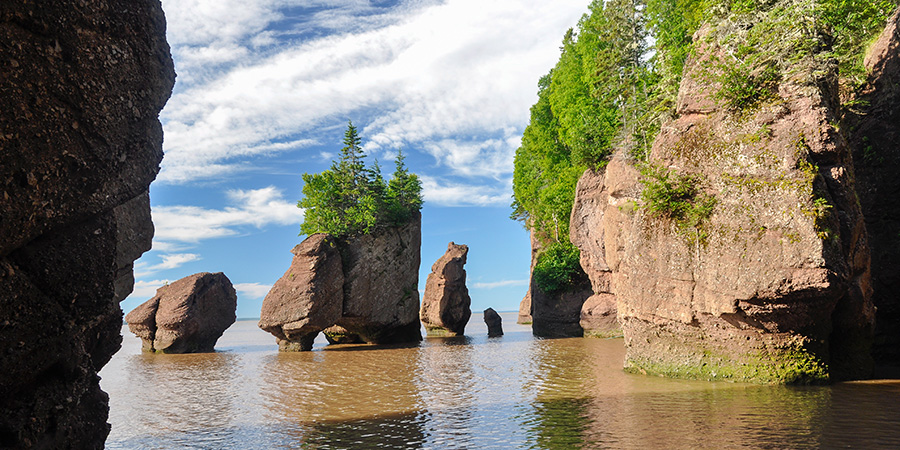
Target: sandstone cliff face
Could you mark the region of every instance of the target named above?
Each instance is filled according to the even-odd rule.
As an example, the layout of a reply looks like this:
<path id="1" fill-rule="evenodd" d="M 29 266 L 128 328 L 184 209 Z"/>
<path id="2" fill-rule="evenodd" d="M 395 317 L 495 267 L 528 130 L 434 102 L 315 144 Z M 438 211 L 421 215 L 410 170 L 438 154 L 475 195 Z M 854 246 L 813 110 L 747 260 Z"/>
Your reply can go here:
<path id="1" fill-rule="evenodd" d="M 621 336 L 622 332 L 617 319 L 616 300 L 611 290 L 612 271 L 606 261 L 605 230 L 610 225 L 603 220 L 611 220 L 612 214 L 603 214 L 609 201 L 609 192 L 606 186 L 603 174 L 589 169 L 579 180 L 570 220 L 570 241 L 580 249 L 580 263 L 591 283 L 592 295 L 586 299 L 581 309 L 579 322 L 586 336 L 601 337 Z"/>
<path id="2" fill-rule="evenodd" d="M 450 336 L 463 335 L 467 323 L 471 316 L 471 302 L 466 285 L 466 273 L 464 268 L 469 247 L 449 242 L 447 252 L 432 265 L 432 271 L 427 278 L 425 291 L 419 316 L 429 336 Z"/>
<path id="3" fill-rule="evenodd" d="M 598 206 L 572 222 L 596 294 L 614 295 L 626 342 L 626 368 L 633 371 L 702 378 L 721 378 L 777 382 L 797 382 L 866 377 L 873 370 L 868 348 L 874 323 L 866 229 L 855 192 L 850 146 L 836 128 L 836 85 L 833 71 L 823 71 L 810 61 L 799 61 L 794 72 L 782 74 L 776 97 L 740 115 L 728 110 L 712 95 L 720 88 L 707 72 L 713 62 L 727 59 L 716 29 L 706 26 L 694 38 L 702 44 L 687 65 L 679 94 L 676 119 L 664 125 L 652 148 L 649 164 L 671 173 L 691 175 L 700 182 L 701 192 L 717 199 L 712 214 L 700 227 L 680 228 L 674 223 L 648 214 L 640 194 L 648 179 L 621 155 L 614 157 L 603 174 L 585 173 L 579 197 Z"/>
<path id="4" fill-rule="evenodd" d="M 108 432 L 108 403 L 96 375 L 120 346 L 122 313 L 117 304 L 133 287 L 132 261 L 150 248 L 152 234 L 147 189 L 159 169 L 162 135 L 158 114 L 171 92 L 175 74 L 165 39 L 165 20 L 158 0 L 84 2 L 52 0 L 0 3 L 0 105 L 0 237 L 0 368 L 0 448 L 101 448 Z"/>
<path id="5" fill-rule="evenodd" d="M 143 351 L 166 353 L 189 353 L 212 352 L 218 339 L 236 321 L 237 296 L 232 284 L 224 274 L 220 273 L 201 273 L 190 275 L 158 289 L 156 295 L 127 314 L 125 318 L 131 332 L 142 339 Z"/>
<path id="6" fill-rule="evenodd" d="M 318 332 L 325 332 L 330 343 L 353 343 L 364 342 L 381 344 L 418 341 L 422 339 L 419 324 L 418 270 L 420 262 L 421 230 L 421 216 L 417 215 L 411 222 L 401 227 L 377 230 L 370 234 L 348 240 L 339 240 L 325 234 L 313 234 L 292 250 L 295 256 L 291 266 L 282 278 L 278 280 L 264 299 L 259 327 L 277 337 L 281 351 L 309 351 Z"/>
<path id="7" fill-rule="evenodd" d="M 864 64 L 870 73 L 869 81 L 858 96 L 859 109 L 851 109 L 845 117 L 846 127 L 851 130 L 851 141 L 854 151 L 853 156 L 856 169 L 857 190 L 865 219 L 872 253 L 873 302 L 877 308 L 876 319 L 876 334 L 873 351 L 877 361 L 895 364 L 900 363 L 900 294 L 900 274 L 896 269 L 900 264 L 900 194 L 900 177 L 896 176 L 900 168 L 900 9 L 893 16 L 885 30 L 869 52 Z"/>

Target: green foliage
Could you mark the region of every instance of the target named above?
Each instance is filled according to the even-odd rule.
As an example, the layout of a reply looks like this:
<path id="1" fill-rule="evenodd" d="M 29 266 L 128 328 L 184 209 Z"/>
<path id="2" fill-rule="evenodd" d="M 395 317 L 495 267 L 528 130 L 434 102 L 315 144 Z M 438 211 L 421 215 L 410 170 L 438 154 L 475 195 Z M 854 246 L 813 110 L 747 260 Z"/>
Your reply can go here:
<path id="1" fill-rule="evenodd" d="M 751 65 L 744 63 L 738 63 L 722 66 L 722 73 L 720 80 L 722 88 L 716 93 L 715 98 L 723 100 L 729 109 L 736 111 L 745 111 L 753 108 L 766 101 L 777 97 L 777 91 L 780 75 L 775 65 L 769 65 L 754 73 Z"/>
<path id="2" fill-rule="evenodd" d="M 645 210 L 651 218 L 655 218 L 674 223 L 681 234 L 688 238 L 689 242 L 705 242 L 706 236 L 704 225 L 711 215 L 716 204 L 715 196 L 703 193 L 700 187 L 702 180 L 697 174 L 680 174 L 660 166 L 649 164 L 645 164 L 641 169 L 644 185 L 641 195 L 642 204 L 641 209 Z"/>
<path id="3" fill-rule="evenodd" d="M 868 45 L 883 29 L 888 19 L 900 3 L 896 0 L 818 0 L 818 18 L 827 28 L 835 39 L 831 50 L 838 61 L 839 71 L 844 82 L 852 88 L 865 80 L 866 73 L 863 64 L 865 50 Z"/>
<path id="4" fill-rule="evenodd" d="M 377 159 L 372 167 L 366 168 L 364 161 L 365 155 L 361 147 L 361 139 L 351 121 L 346 131 L 339 159 L 332 163 L 331 168 L 318 174 L 302 174 L 304 185 L 303 190 L 304 198 L 298 202 L 298 207 L 305 209 L 304 221 L 301 225 L 301 234 L 327 233 L 340 237 L 347 237 L 366 234 L 378 227 L 404 225 L 422 208 L 421 183 L 416 175 L 408 172 L 401 151 L 396 160 L 396 169 L 389 183 L 384 180 Z"/>
<path id="5" fill-rule="evenodd" d="M 569 243 L 553 242 L 550 246 L 544 249 L 539 255 L 533 271 L 534 282 L 543 291 L 547 293 L 561 292 L 584 280 L 585 275 L 580 266 L 580 253 L 577 247 Z"/>

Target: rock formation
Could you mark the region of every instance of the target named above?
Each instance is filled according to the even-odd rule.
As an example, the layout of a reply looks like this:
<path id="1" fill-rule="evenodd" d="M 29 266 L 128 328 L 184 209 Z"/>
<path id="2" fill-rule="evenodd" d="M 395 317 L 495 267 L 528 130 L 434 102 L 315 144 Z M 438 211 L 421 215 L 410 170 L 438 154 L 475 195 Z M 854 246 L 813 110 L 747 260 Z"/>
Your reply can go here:
<path id="1" fill-rule="evenodd" d="M 897 174 L 900 169 L 900 23 L 900 10 L 897 10 L 885 30 L 869 51 L 864 63 L 870 75 L 869 81 L 862 89 L 853 103 L 860 106 L 850 109 L 845 117 L 846 127 L 850 131 L 858 193 L 866 224 L 872 256 L 873 302 L 876 307 L 876 332 L 873 352 L 877 361 L 889 364 L 900 364 L 900 274 L 896 269 L 900 264 L 900 179 Z"/>
<path id="2" fill-rule="evenodd" d="M 542 247 L 539 239 L 537 239 L 532 230 L 531 237 L 532 252 L 531 275 L 528 291 L 520 306 L 519 323 L 523 323 L 523 313 L 526 303 L 530 303 L 530 311 L 532 331 L 535 336 L 551 338 L 574 337 L 581 337 L 585 334 L 580 324 L 582 308 L 585 302 L 593 293 L 588 279 L 583 280 L 568 290 L 549 293 L 543 291 L 535 282 L 533 274 L 538 255 Z"/>
<path id="3" fill-rule="evenodd" d="M 604 218 L 612 218 L 608 215 L 604 215 L 605 208 L 609 201 L 608 191 L 604 182 L 603 174 L 589 169 L 579 180 L 570 220 L 570 241 L 580 249 L 580 264 L 590 280 L 592 295 L 586 299 L 581 308 L 579 325 L 584 329 L 585 336 L 600 337 L 608 337 L 621 336 L 622 332 L 617 320 L 615 296 L 611 292 L 612 273 L 605 259 L 605 229 L 608 225 L 602 222 Z"/>
<path id="4" fill-rule="evenodd" d="M 275 284 L 264 299 L 259 322 L 260 328 L 276 336 L 280 349 L 287 351 L 311 350 L 316 335 L 336 322 L 341 317 L 344 279 L 341 258 L 333 238 L 325 234 L 315 234 L 310 236 L 292 250 L 294 256 L 290 268 Z"/>
<path id="5" fill-rule="evenodd" d="M 370 234 L 348 239 L 337 239 L 324 234 L 311 235 L 293 250 L 295 257 L 290 268 L 264 299 L 259 326 L 277 337 L 281 350 L 309 350 L 316 335 L 323 330 L 331 343 L 349 343 L 362 342 L 384 344 L 421 341 L 422 337 L 419 323 L 418 270 L 420 262 L 421 230 L 421 216 L 417 214 L 409 223 L 400 227 L 378 228 Z"/>
<path id="6" fill-rule="evenodd" d="M 489 308 L 483 311 L 484 321 L 488 328 L 488 337 L 497 337 L 503 335 L 502 322 L 502 318 L 493 308 Z"/>
<path id="7" fill-rule="evenodd" d="M 212 352 L 218 339 L 236 321 L 237 296 L 230 280 L 222 273 L 208 273 L 204 272 L 188 276 L 158 289 L 156 295 L 127 314 L 125 319 L 132 333 L 141 338 L 144 351 L 164 353 L 189 353 Z"/>
<path id="8" fill-rule="evenodd" d="M 834 125 L 839 114 L 835 70 L 821 70 L 822 60 L 808 55 L 779 75 L 773 98 L 735 114 L 716 96 L 721 78 L 709 75 L 726 56 L 729 34 L 741 29 L 725 23 L 719 27 L 704 26 L 693 39 L 701 45 L 688 60 L 678 97 L 676 117 L 661 128 L 643 174 L 621 153 L 614 157 L 602 173 L 586 172 L 580 183 L 577 204 L 595 204 L 589 213 L 573 211 L 572 236 L 581 249 L 584 269 L 591 277 L 594 292 L 608 303 L 613 297 L 626 340 L 626 369 L 638 372 L 700 378 L 717 378 L 771 382 L 810 382 L 868 377 L 873 369 L 869 349 L 874 323 L 867 231 L 855 192 L 851 147 Z M 683 177 L 696 186 L 696 198 L 715 198 L 711 214 L 689 224 L 650 213 L 642 190 L 657 176 Z M 896 115 L 886 114 L 889 124 L 896 126 Z"/>
<path id="9" fill-rule="evenodd" d="M 428 275 L 420 312 L 420 318 L 429 336 L 452 336 L 463 335 L 465 327 L 471 315 L 470 306 L 471 302 L 466 285 L 466 273 L 464 268 L 469 247 L 450 242 L 444 255 L 435 262 L 432 267 L 432 272 Z"/>
<path id="10" fill-rule="evenodd" d="M 157 116 L 170 94 L 175 75 L 165 38 L 165 19 L 158 0 L 80 2 L 71 0 L 50 0 L 38 2 L 2 2 L 0 10 L 0 150 L 0 310 L 0 448 L 102 448 L 107 434 L 108 399 L 99 386 L 97 373 L 120 347 L 122 313 L 117 303 L 130 293 L 133 285 L 132 262 L 150 247 L 152 234 L 147 188 L 157 174 L 161 155 L 162 130 Z"/>

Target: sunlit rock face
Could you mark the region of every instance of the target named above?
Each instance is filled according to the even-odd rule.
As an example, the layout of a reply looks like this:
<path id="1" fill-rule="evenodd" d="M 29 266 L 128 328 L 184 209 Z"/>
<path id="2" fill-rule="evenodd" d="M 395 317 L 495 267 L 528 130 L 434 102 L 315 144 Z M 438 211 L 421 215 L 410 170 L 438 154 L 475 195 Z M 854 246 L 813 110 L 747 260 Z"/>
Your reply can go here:
<path id="1" fill-rule="evenodd" d="M 676 116 L 664 125 L 653 145 L 648 163 L 676 174 L 689 174 L 697 180 L 700 193 L 716 198 L 712 214 L 697 227 L 687 227 L 648 213 L 641 192 L 651 179 L 623 154 L 616 154 L 603 170 L 583 175 L 576 203 L 595 205 L 572 222 L 573 239 L 582 251 L 582 266 L 591 277 L 594 293 L 616 301 L 615 312 L 623 329 L 627 351 L 625 365 L 631 371 L 683 377 L 798 383 L 869 377 L 874 369 L 870 349 L 875 320 L 868 233 L 856 191 L 862 176 L 854 177 L 854 145 L 836 125 L 840 114 L 835 71 L 827 60 L 808 57 L 795 63 L 791 71 L 780 74 L 772 98 L 736 114 L 715 97 L 721 86 L 708 71 L 727 56 L 717 29 L 706 25 L 693 39 L 700 45 L 688 60 L 678 96 Z M 881 127 L 896 126 L 896 102 L 883 108 Z"/>
<path id="2" fill-rule="evenodd" d="M 447 252 L 432 265 L 432 272 L 428 275 L 420 313 L 420 318 L 429 336 L 455 336 L 464 334 L 465 327 L 471 316 L 471 302 L 466 285 L 466 273 L 464 268 L 469 247 L 449 242 Z"/>
<path id="3" fill-rule="evenodd" d="M 157 116 L 171 93 L 175 75 L 165 36 L 165 19 L 158 0 L 50 0 L 0 3 L 0 142 L 0 343 L 0 448 L 101 448 L 109 431 L 107 395 L 100 390 L 97 374 L 121 344 L 122 313 L 118 304 L 133 288 L 132 262 L 150 247 L 153 232 L 147 190 L 157 173 L 162 155 L 162 130 Z"/>
<path id="4" fill-rule="evenodd" d="M 143 350 L 148 352 L 171 353 L 189 353 L 212 352 L 218 339 L 236 321 L 237 294 L 231 282 L 223 273 L 211 273 L 205 272 L 191 275 L 159 288 L 155 296 L 128 313 L 124 318 L 131 332 L 141 339 Z"/>
<path id="5" fill-rule="evenodd" d="M 869 81 L 861 90 L 853 103 L 860 106 L 848 110 L 845 118 L 850 134 L 856 172 L 857 190 L 865 219 L 872 254 L 873 302 L 877 308 L 874 356 L 880 363 L 900 364 L 900 274 L 896 269 L 900 264 L 900 180 L 897 174 L 900 169 L 900 9 L 897 10 L 881 35 L 871 47 L 865 60 L 865 65 L 869 73 Z"/>
<path id="6" fill-rule="evenodd" d="M 314 339 L 319 332 L 324 332 L 331 343 L 361 343 L 387 344 L 422 341 L 419 319 L 418 273 L 420 262 L 421 236 L 421 215 L 417 214 L 410 222 L 400 227 L 379 228 L 369 234 L 347 239 L 339 239 L 323 234 L 314 234 L 294 249 L 295 256 L 291 266 L 264 299 L 259 326 L 277 337 L 281 351 L 311 350 Z"/>

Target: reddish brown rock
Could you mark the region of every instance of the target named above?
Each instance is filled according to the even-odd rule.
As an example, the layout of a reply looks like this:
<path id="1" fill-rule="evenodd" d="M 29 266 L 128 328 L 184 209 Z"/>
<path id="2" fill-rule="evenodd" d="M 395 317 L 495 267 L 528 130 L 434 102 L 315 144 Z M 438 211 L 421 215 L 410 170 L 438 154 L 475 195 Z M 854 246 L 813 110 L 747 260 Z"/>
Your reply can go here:
<path id="1" fill-rule="evenodd" d="M 421 215 L 417 214 L 410 222 L 400 227 L 379 228 L 371 233 L 339 243 L 344 269 L 344 299 L 342 317 L 335 323 L 365 342 L 381 344 L 416 342 L 422 339 L 418 315 L 419 309 L 418 278 L 421 242 Z"/>
<path id="2" fill-rule="evenodd" d="M 263 301 L 259 324 L 260 328 L 276 336 L 279 347 L 283 350 L 310 350 L 314 339 L 319 332 L 334 324 L 341 316 L 343 300 L 343 287 L 344 281 L 341 257 L 333 238 L 325 234 L 315 234 L 310 236 L 292 250 L 294 257 L 290 267 L 280 279 L 276 282 Z"/>
<path id="3" fill-rule="evenodd" d="M 715 207 L 699 228 L 683 228 L 673 221 L 651 216 L 642 207 L 641 191 L 645 182 L 631 161 L 618 153 L 601 173 L 585 173 L 577 204 L 591 205 L 587 213 L 573 211 L 573 237 L 582 249 L 582 263 L 591 278 L 594 291 L 606 298 L 587 302 L 583 312 L 602 317 L 615 297 L 616 312 L 626 340 L 626 368 L 632 371 L 684 377 L 715 378 L 769 382 L 816 382 L 867 377 L 873 372 L 869 349 L 874 321 L 866 228 L 856 194 L 850 145 L 834 126 L 838 113 L 835 73 L 812 56 L 796 62 L 781 78 L 774 98 L 737 114 L 710 100 L 720 87 L 708 71 L 726 56 L 726 47 L 734 43 L 721 35 L 737 29 L 726 23 L 717 28 L 706 26 L 694 38 L 703 45 L 688 60 L 679 96 L 679 114 L 663 127 L 652 147 L 649 163 L 675 174 L 689 174 L 699 181 L 700 193 L 716 197 Z"/>
<path id="4" fill-rule="evenodd" d="M 432 267 L 432 272 L 428 275 L 420 312 L 420 318 L 429 336 L 455 336 L 464 334 L 465 327 L 471 315 L 470 306 L 471 302 L 466 285 L 466 273 L 464 267 L 466 260 L 468 249 L 467 245 L 460 245 L 450 242 L 444 255 L 435 262 Z"/>
<path id="5" fill-rule="evenodd" d="M 611 219 L 605 215 L 610 200 L 609 191 L 604 180 L 604 173 L 588 169 L 580 179 L 576 188 L 576 194 L 570 218 L 570 241 L 580 249 L 580 264 L 590 281 L 593 294 L 582 305 L 579 324 L 584 330 L 585 336 L 602 337 L 620 336 L 622 332 L 617 320 L 615 296 L 611 292 L 612 271 L 606 260 L 606 229 L 611 228 L 609 223 Z"/>
<path id="6" fill-rule="evenodd" d="M 120 347 L 122 314 L 117 302 L 129 294 L 133 286 L 132 261 L 149 248 L 153 231 L 146 193 L 160 166 L 162 131 L 157 115 L 170 95 L 175 75 L 165 38 L 165 19 L 158 0 L 98 0 L 94 1 L 48 0 L 0 2 L 0 227 L 0 412 L 0 448 L 102 448 L 109 430 L 107 395 L 100 390 L 97 373 Z"/>
<path id="7" fill-rule="evenodd" d="M 865 61 L 870 80 L 859 92 L 853 104 L 860 105 L 849 109 L 845 117 L 846 129 L 850 130 L 858 195 L 865 219 L 872 254 L 873 302 L 876 307 L 876 330 L 873 354 L 880 363 L 900 365 L 900 274 L 896 269 L 900 264 L 900 194 L 900 177 L 896 176 L 900 168 L 900 9 L 889 20 L 888 26 L 870 49 Z"/>
<path id="8" fill-rule="evenodd" d="M 498 337 L 503 335 L 502 322 L 502 318 L 493 308 L 489 308 L 483 312 L 484 317 L 484 321 L 487 326 L 488 330 L 488 337 Z"/>
<path id="9" fill-rule="evenodd" d="M 281 351 L 310 350 L 316 334 L 322 330 L 330 343 L 367 343 L 384 344 L 414 342 L 422 340 L 419 321 L 418 272 L 420 261 L 421 231 L 421 217 L 418 213 L 409 223 L 400 227 L 377 228 L 369 234 L 349 239 L 337 239 L 325 234 L 312 235 L 294 249 L 295 257 L 291 267 L 265 298 L 259 326 L 278 338 Z"/>
<path id="10" fill-rule="evenodd" d="M 236 320 L 236 293 L 230 281 L 224 274 L 220 273 L 199 273 L 181 279 L 158 289 L 156 296 L 132 310 L 125 318 L 130 330 L 142 340 L 144 351 L 166 353 L 185 353 L 212 352 L 218 339 Z"/>

